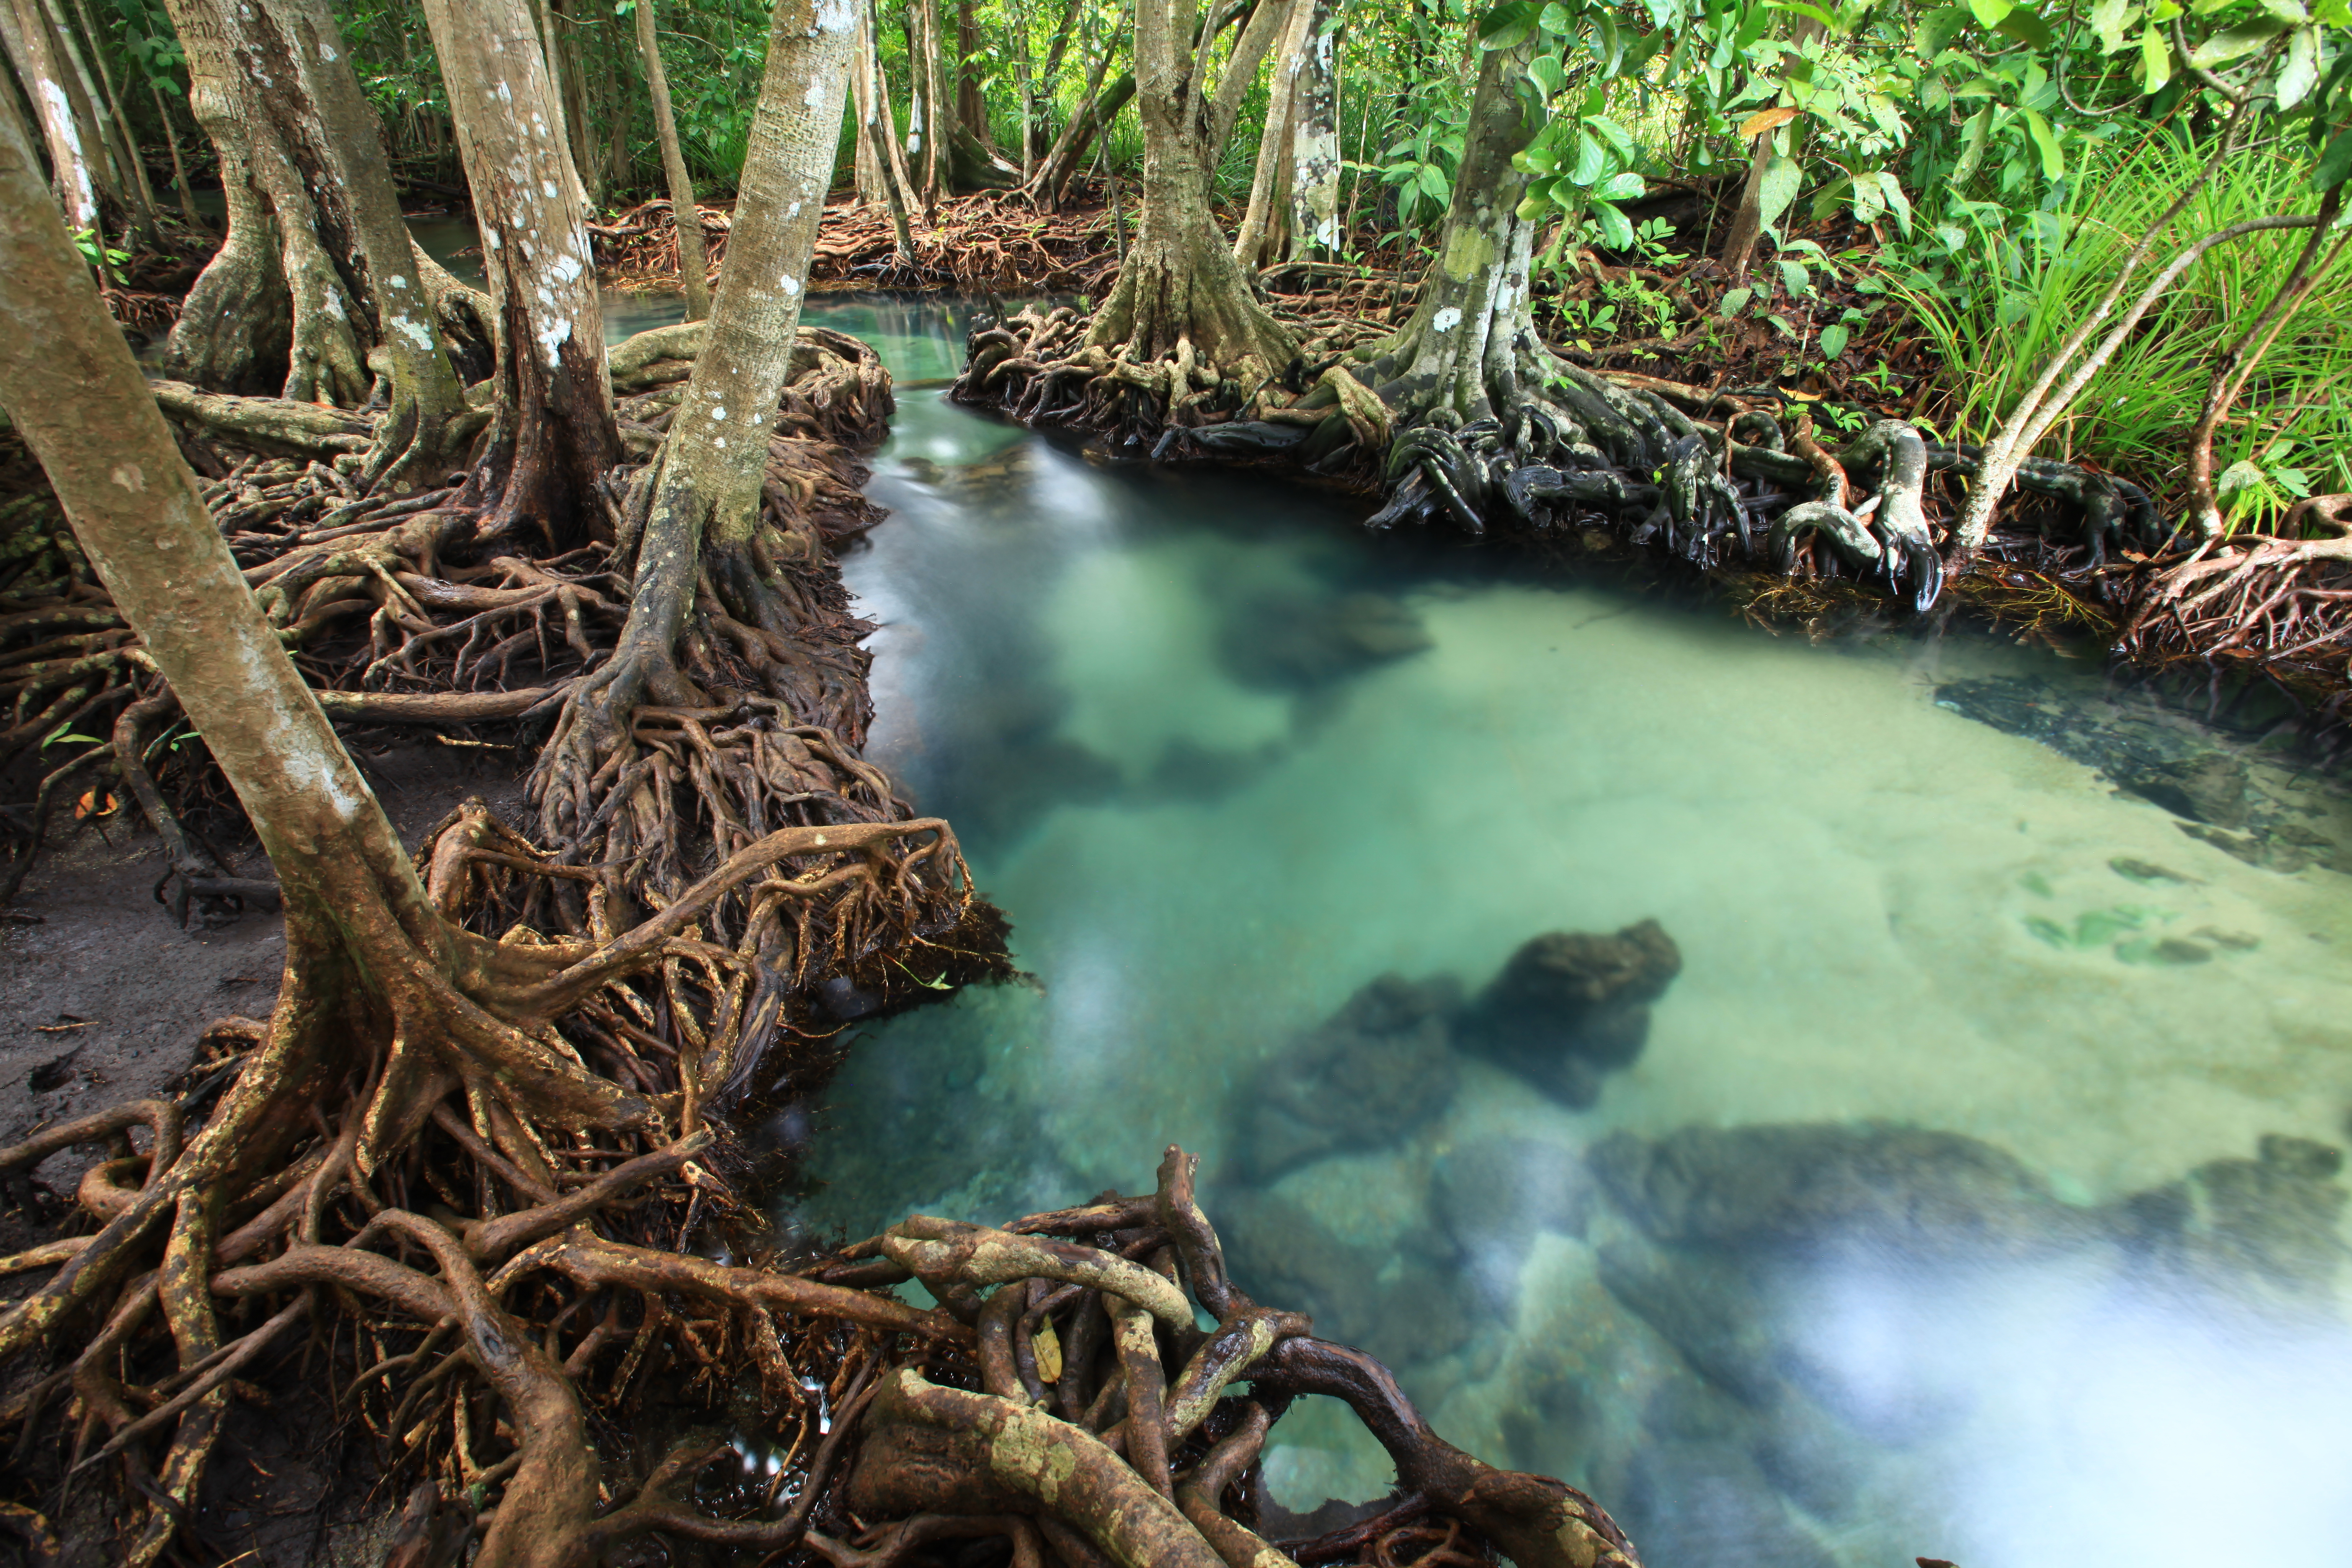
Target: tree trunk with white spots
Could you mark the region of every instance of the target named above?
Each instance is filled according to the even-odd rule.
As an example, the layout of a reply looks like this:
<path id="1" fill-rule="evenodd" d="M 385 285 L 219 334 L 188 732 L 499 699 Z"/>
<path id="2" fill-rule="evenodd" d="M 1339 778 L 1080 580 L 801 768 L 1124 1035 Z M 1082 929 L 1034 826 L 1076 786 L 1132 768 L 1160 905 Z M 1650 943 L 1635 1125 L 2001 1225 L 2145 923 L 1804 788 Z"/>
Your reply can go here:
<path id="1" fill-rule="evenodd" d="M 562 548 L 608 534 L 593 486 L 620 453 L 604 360 L 603 322 L 592 257 L 539 39 L 524 0 L 425 0 L 425 10 L 442 68 L 479 226 L 488 290 L 501 315 L 505 352 L 498 374 L 498 415 L 488 451 L 472 481 L 471 500 L 490 504 L 482 530 L 487 537 L 527 531 Z"/>
<path id="2" fill-rule="evenodd" d="M 1338 36 L 1330 0 L 1298 0 L 1311 13 L 1291 98 L 1289 260 L 1309 260 L 1330 257 L 1339 249 L 1339 179 L 1342 166 L 1339 131 Z"/>
<path id="3" fill-rule="evenodd" d="M 1281 255 L 1287 225 L 1290 149 L 1297 74 L 1313 16 L 1313 6 L 1306 0 L 1292 0 L 1282 41 L 1275 55 L 1268 101 L 1247 209 L 1234 247 L 1235 260 L 1246 273 L 1255 274 L 1271 256 Z"/>
<path id="4" fill-rule="evenodd" d="M 778 0 L 734 220 L 703 349 L 657 458 L 647 522 L 636 546 L 634 598 L 617 649 L 569 702 L 533 784 L 544 829 L 555 840 L 577 845 L 595 810 L 590 788 L 600 766 L 629 736 L 634 710 L 646 701 L 697 708 L 708 701 L 681 670 L 676 652 L 704 583 L 718 602 L 704 607 L 761 633 L 791 634 L 793 615 L 771 584 L 779 561 L 804 559 L 824 548 L 820 539 L 761 527 L 761 500 L 770 461 L 770 438 L 790 371 L 804 284 L 832 173 L 848 75 L 856 58 L 859 18 L 856 0 Z"/>

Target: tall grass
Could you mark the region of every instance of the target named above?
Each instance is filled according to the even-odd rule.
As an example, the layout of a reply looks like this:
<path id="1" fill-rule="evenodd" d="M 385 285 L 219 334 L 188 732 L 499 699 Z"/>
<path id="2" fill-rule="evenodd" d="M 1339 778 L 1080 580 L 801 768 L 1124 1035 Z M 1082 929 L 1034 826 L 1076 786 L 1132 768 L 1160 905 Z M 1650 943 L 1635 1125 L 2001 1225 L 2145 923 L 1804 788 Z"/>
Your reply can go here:
<path id="1" fill-rule="evenodd" d="M 1981 226 L 1958 266 L 1939 282 L 1917 276 L 1900 289 L 1946 367 L 1942 422 L 1948 437 L 1985 439 L 2112 281 L 2123 256 L 2199 173 L 2204 154 L 2161 129 L 2144 141 L 2081 150 L 2086 163 L 2064 204 L 1997 232 Z M 2219 354 L 2266 305 L 2308 238 L 2305 231 L 2261 234 L 2210 253 L 2148 316 L 2043 439 L 2040 455 L 2092 462 L 2173 493 L 2185 474 L 2186 449 Z M 2233 520 L 2258 521 L 2282 510 L 2297 494 L 2352 490 L 2352 258 L 2337 258 L 2269 352 L 2217 438 L 2215 458 Z M 2305 171 L 2286 149 L 2272 146 L 2245 151 L 2195 198 L 2135 280 L 2135 291 L 2177 247 L 2242 219 L 2312 209 Z"/>

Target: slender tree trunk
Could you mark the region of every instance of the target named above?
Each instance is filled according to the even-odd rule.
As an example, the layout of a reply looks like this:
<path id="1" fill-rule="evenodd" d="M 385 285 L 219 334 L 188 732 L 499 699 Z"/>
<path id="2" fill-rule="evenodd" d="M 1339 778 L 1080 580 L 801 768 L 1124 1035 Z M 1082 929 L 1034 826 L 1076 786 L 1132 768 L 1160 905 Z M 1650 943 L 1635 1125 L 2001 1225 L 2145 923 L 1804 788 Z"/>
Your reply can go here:
<path id="1" fill-rule="evenodd" d="M 192 227 L 205 227 L 188 175 L 165 97 L 151 82 L 151 94 L 163 134 L 173 167 L 174 183 L 184 220 Z"/>
<path id="2" fill-rule="evenodd" d="M 1303 9 L 1311 9 L 1306 45 L 1293 86 L 1289 174 L 1291 209 L 1289 256 L 1292 260 L 1311 260 L 1337 254 L 1342 241 L 1339 207 L 1342 165 L 1339 137 L 1338 38 L 1330 0 L 1298 0 Z"/>
<path id="3" fill-rule="evenodd" d="M 58 0 L 28 0 L 27 9 L 38 18 L 33 23 L 46 32 L 76 118 L 94 142 L 90 154 L 94 174 L 101 176 L 101 195 L 122 215 L 136 212 L 114 127 Z"/>
<path id="4" fill-rule="evenodd" d="M 923 196 L 927 212 L 935 210 L 940 200 L 954 193 L 954 155 L 958 126 L 953 92 L 954 71 L 947 57 L 949 50 L 940 35 L 939 0 L 914 0 L 910 9 L 919 21 L 922 46 L 917 60 L 910 62 L 910 70 L 919 70 L 926 123 L 923 127 Z"/>
<path id="5" fill-rule="evenodd" d="M 1283 247 L 1284 216 L 1280 175 L 1290 161 L 1291 128 L 1297 76 L 1314 10 L 1308 0 L 1290 0 L 1283 38 L 1275 55 L 1266 115 L 1256 159 L 1249 204 L 1234 247 L 1234 258 L 1244 273 L 1254 275 L 1264 266 L 1268 253 L 1279 254 Z"/>
<path id="6" fill-rule="evenodd" d="M 892 214 L 893 227 L 902 261 L 911 268 L 916 254 L 908 223 L 909 211 L 918 205 L 917 192 L 896 133 L 887 79 L 881 68 L 878 46 L 878 10 L 876 0 L 866 0 L 865 24 L 866 34 L 866 62 L 871 69 L 869 100 L 873 131 L 878 143 Z"/>
<path id="7" fill-rule="evenodd" d="M 884 156 L 873 133 L 876 119 L 872 105 L 871 35 L 861 6 L 856 47 L 851 73 L 851 103 L 856 124 L 853 169 L 853 190 L 856 202 L 864 206 L 884 205 Z"/>
<path id="8" fill-rule="evenodd" d="M 614 49 L 614 77 L 613 84 L 611 123 L 605 155 L 604 188 L 608 195 L 629 190 L 632 173 L 631 136 L 635 101 L 629 89 L 624 63 L 627 50 Z"/>
<path id="9" fill-rule="evenodd" d="M 494 536 L 530 527 L 561 546 L 606 533 L 594 482 L 619 457 L 619 443 L 604 363 L 603 324 L 592 257 L 563 142 L 534 130 L 555 125 L 552 89 L 524 0 L 425 0 L 426 16 L 443 68 L 480 228 L 488 284 L 502 317 L 504 351 L 499 374 L 499 414 L 486 463 L 476 471 L 474 499 L 496 501 L 485 531 Z"/>
<path id="10" fill-rule="evenodd" d="M 980 76 L 974 62 L 982 45 L 973 13 L 973 0 L 956 0 L 957 61 L 954 68 L 959 126 L 982 150 L 993 154 L 995 149 Z"/>
<path id="11" fill-rule="evenodd" d="M 773 560 L 800 557 L 816 542 L 761 535 L 761 505 L 777 408 L 789 374 L 808 268 L 830 180 L 856 37 L 856 10 L 845 0 L 777 0 L 734 223 L 704 346 L 659 456 L 648 518 L 637 549 L 630 614 L 615 652 L 569 704 L 533 784 L 546 828 L 557 840 L 579 846 L 595 814 L 591 790 L 599 766 L 627 741 L 635 707 L 649 700 L 696 707 L 703 700 L 679 668 L 675 651 L 703 582 L 735 622 L 767 631 L 787 630 L 791 620 L 771 583 Z"/>
<path id="12" fill-rule="evenodd" d="M 154 237 L 158 219 L 155 201 L 131 124 L 117 91 L 105 55 L 104 42 L 93 21 L 86 0 L 72 0 L 95 67 L 111 125 L 125 162 L 131 192 L 136 202 L 145 233 Z"/>
<path id="13" fill-rule="evenodd" d="M 709 310 L 707 262 L 698 205 L 677 133 L 658 41 L 656 0 L 638 0 L 635 9 L 636 37 L 653 111 L 678 242 L 680 279 L 686 303 L 686 320 L 704 320 Z"/>
<path id="14" fill-rule="evenodd" d="M 1196 49 L 1192 0 L 1139 0 L 1135 30 L 1139 110 L 1144 131 L 1145 165 L 1138 230 L 1111 295 L 1091 322 L 1086 342 L 1140 361 L 1195 359 L 1243 383 L 1284 372 L 1297 353 L 1296 342 L 1259 301 L 1253 281 L 1244 277 L 1209 208 L 1210 174 L 1253 78 L 1285 19 L 1282 5 L 1260 5 L 1245 23 L 1213 96 L 1202 71 L 1214 40 L 1204 37 Z"/>
<path id="15" fill-rule="evenodd" d="M 63 68 L 53 50 L 36 0 L 0 0 L 0 34 L 39 122 L 54 174 L 58 196 L 70 226 L 78 231 L 95 230 L 101 221 L 100 199 L 101 181 L 91 163 L 89 130 L 77 120 L 64 79 Z"/>
<path id="16" fill-rule="evenodd" d="M 1135 93 L 1135 76 L 1126 71 L 1106 89 L 1101 84 L 1117 53 L 1108 41 L 1096 61 L 1079 108 L 1041 159 L 1024 189 L 1031 205 L 1047 212 L 1057 210 L 1061 197 L 1111 121 Z"/>
<path id="17" fill-rule="evenodd" d="M 548 40 L 552 77 L 560 95 L 572 162 L 581 182 L 583 201 L 592 213 L 602 204 L 603 195 L 597 182 L 598 164 L 592 153 L 592 123 L 585 84 L 571 19 L 564 10 L 564 0 L 548 0 Z"/>

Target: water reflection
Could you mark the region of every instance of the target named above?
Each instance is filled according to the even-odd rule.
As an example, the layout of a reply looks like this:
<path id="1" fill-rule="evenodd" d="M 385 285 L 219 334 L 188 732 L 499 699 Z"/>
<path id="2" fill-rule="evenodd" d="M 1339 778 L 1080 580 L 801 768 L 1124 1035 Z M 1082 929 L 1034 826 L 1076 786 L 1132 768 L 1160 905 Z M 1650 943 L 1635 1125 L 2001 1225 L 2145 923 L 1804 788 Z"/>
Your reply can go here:
<path id="1" fill-rule="evenodd" d="M 1817 647 L 1441 542 L 1360 538 L 1348 502 L 1253 477 L 1115 468 L 908 391 L 871 490 L 894 514 L 846 567 L 877 635 L 875 755 L 958 823 L 1039 987 L 978 994 L 867 1032 L 826 1102 L 798 1113 L 822 1184 L 791 1207 L 793 1223 L 862 1234 L 912 1209 L 983 1220 L 1144 1185 L 1169 1140 L 1203 1151 L 1210 1204 L 1245 1285 L 1389 1357 L 1447 1436 L 1481 1453 L 1561 1474 L 1611 1503 L 1656 1568 L 1858 1568 L 1927 1555 L 1987 1565 L 2336 1563 L 2352 1530 L 2352 1336 L 2343 1318 L 2341 1153 L 2352 1080 L 2349 811 L 2334 789 L 2210 734 L 2108 703 L 2091 672 L 1969 638 Z M 1531 937 L 1566 932 L 1643 952 L 1650 920 L 1679 961 L 1581 1015 L 1553 1000 L 1524 1026 L 1496 1021 Z M 1265 1467 L 1274 1500 L 1293 1510 L 1378 1494 L 1388 1472 L 1351 1424 L 1308 1406 L 1285 1420 Z M 876 336 L 904 383 L 951 372 L 961 335 L 944 311 L 868 300 L 812 304 L 812 319 Z"/>

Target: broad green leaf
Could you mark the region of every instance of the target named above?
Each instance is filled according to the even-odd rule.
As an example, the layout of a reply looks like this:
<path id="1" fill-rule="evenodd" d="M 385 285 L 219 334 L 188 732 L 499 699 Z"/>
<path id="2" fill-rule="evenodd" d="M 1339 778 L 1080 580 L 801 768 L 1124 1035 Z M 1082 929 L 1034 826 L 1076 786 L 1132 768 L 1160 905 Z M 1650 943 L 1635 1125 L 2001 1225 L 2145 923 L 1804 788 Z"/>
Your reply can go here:
<path id="1" fill-rule="evenodd" d="M 1889 210 L 1895 215 L 1900 231 L 1906 239 L 1910 235 L 1913 215 L 1912 205 L 1896 175 L 1891 171 L 1880 171 L 1876 175 L 1881 194 Z"/>
<path id="2" fill-rule="evenodd" d="M 1801 299 L 1811 291 L 1811 283 L 1809 270 L 1801 263 L 1781 258 L 1777 264 L 1784 287 L 1791 299 Z"/>
<path id="3" fill-rule="evenodd" d="M 1544 5 L 1538 17 L 1538 26 L 1545 33 L 1555 36 L 1563 36 L 1573 32 L 1576 24 L 1573 15 L 1559 4 L 1554 3 Z"/>
<path id="4" fill-rule="evenodd" d="M 1824 360 L 1833 361 L 1843 352 L 1850 336 L 1850 329 L 1841 321 L 1823 327 L 1820 334 L 1820 348 Z"/>
<path id="5" fill-rule="evenodd" d="M 1527 173 L 1545 174 L 1556 173 L 1558 168 L 1557 149 L 1538 143 L 1514 156 L 1513 164 Z"/>
<path id="6" fill-rule="evenodd" d="M 2033 47 L 2047 48 L 2053 43 L 2053 36 L 2046 23 L 2032 11 L 2021 7 L 2011 10 L 1995 27 L 1996 31 Z"/>
<path id="7" fill-rule="evenodd" d="M 1604 200 L 1592 204 L 1591 215 L 1600 225 L 1603 243 L 1608 248 L 1621 250 L 1628 248 L 1633 245 L 1634 236 L 1632 222 L 1619 207 Z"/>
<path id="8" fill-rule="evenodd" d="M 2336 132 L 2326 146 L 2315 169 L 2312 184 L 2315 191 L 2324 193 L 2352 177 L 2352 128 Z"/>
<path id="9" fill-rule="evenodd" d="M 1797 162 L 1784 155 L 1776 153 L 1766 167 L 1759 186 L 1759 222 L 1766 226 L 1772 226 L 1796 198 L 1801 184 L 1801 169 Z"/>
<path id="10" fill-rule="evenodd" d="M 2048 121 L 2036 110 L 2025 110 L 2022 113 L 2029 133 L 2040 153 L 2044 177 L 2053 180 L 2060 178 L 2064 174 L 2065 161 L 2055 134 Z"/>
<path id="11" fill-rule="evenodd" d="M 1823 9 L 1801 0 L 1768 0 L 1772 9 L 1796 13 L 1818 21 L 1828 33 L 1834 35 L 1840 30 L 1837 19 Z"/>
<path id="12" fill-rule="evenodd" d="M 1639 174 L 1631 172 L 1620 172 L 1600 185 L 1592 194 L 1599 199 L 1610 202 L 1637 200 L 1646 195 L 1646 183 Z"/>
<path id="13" fill-rule="evenodd" d="M 1683 18 L 1683 10 L 1677 0 L 1644 0 L 1657 34 L 1664 34 L 1675 28 Z"/>
<path id="14" fill-rule="evenodd" d="M 1968 0 L 1969 7 L 1981 26 L 1990 28 L 1998 26 L 2014 8 L 2010 0 Z"/>
<path id="15" fill-rule="evenodd" d="M 1539 14 L 1539 8 L 1535 0 L 1504 0 L 1486 12 L 1478 22 L 1478 37 L 1491 47 L 1500 48 L 1512 46 L 1493 42 L 1498 36 L 1517 29 L 1514 43 L 1524 38 L 1532 28 Z"/>
<path id="16" fill-rule="evenodd" d="M 1961 5 L 1948 5 L 1930 11 L 1922 18 L 1918 29 L 1916 46 L 1921 56 L 1930 61 L 1938 57 L 1964 29 L 1969 17 L 1969 12 Z"/>
<path id="17" fill-rule="evenodd" d="M 1558 57 L 1546 55 L 1538 57 L 1528 62 L 1528 75 L 1547 98 L 1559 93 L 1564 89 L 1566 81 L 1565 67 Z"/>
<path id="18" fill-rule="evenodd" d="M 1630 162 L 1635 158 L 1636 143 L 1629 132 L 1614 120 L 1604 114 L 1590 113 L 1585 116 L 1583 122 L 1588 129 L 1597 132 L 1616 149 L 1622 160 Z"/>
<path id="19" fill-rule="evenodd" d="M 2318 81 L 2319 34 L 2316 26 L 2305 26 L 2297 30 L 2290 40 L 2285 58 L 2275 84 L 2278 109 L 2282 111 L 2293 110 L 2307 97 Z"/>
<path id="20" fill-rule="evenodd" d="M 1719 312 L 1726 317 L 1736 317 L 1748 306 L 1754 297 L 1753 288 L 1741 287 L 1727 291 L 1718 303 Z"/>
<path id="21" fill-rule="evenodd" d="M 2192 64 L 2209 68 L 2253 52 L 2286 28 L 2287 23 L 2275 17 L 2262 17 L 2230 27 L 2210 37 L 2193 49 L 2189 57 Z"/>
<path id="22" fill-rule="evenodd" d="M 2159 90 L 2170 80 L 2172 74 L 2172 49 L 2169 38 L 2152 20 L 2143 30 L 2140 42 L 2143 91 L 2151 94 Z"/>
<path id="23" fill-rule="evenodd" d="M 1971 177 L 1981 162 L 1987 147 L 1994 110 L 1993 105 L 1988 104 L 1974 114 L 1964 125 L 1961 132 L 1962 151 L 1953 168 L 1951 178 L 1955 185 L 1963 184 Z"/>
<path id="24" fill-rule="evenodd" d="M 1567 176 L 1573 184 L 1588 188 L 1597 183 L 1608 168 L 1607 151 L 1589 133 L 1580 131 L 1577 137 L 1578 152 L 1575 163 Z"/>
<path id="25" fill-rule="evenodd" d="M 1784 336 L 1791 340 L 1797 339 L 1800 335 L 1789 320 L 1784 316 L 1775 313 L 1769 313 L 1764 318 Z"/>
<path id="26" fill-rule="evenodd" d="M 1418 169 L 1413 181 L 1422 193 L 1442 206 L 1449 203 L 1451 193 L 1450 184 L 1444 171 L 1435 165 L 1424 164 Z"/>
<path id="27" fill-rule="evenodd" d="M 2301 0 L 2262 0 L 2263 9 L 2290 26 L 2303 26 L 2311 20 L 2310 15 Z"/>
<path id="28" fill-rule="evenodd" d="M 1604 77 L 1614 77 L 1622 56 L 1619 29 L 1613 13 L 1604 9 L 1595 13 L 1593 17 L 1596 35 L 1594 53 Z"/>
<path id="29" fill-rule="evenodd" d="M 2315 12 L 2315 19 L 2321 25 L 2333 27 L 2352 27 L 2352 0 L 2321 0 Z"/>
<path id="30" fill-rule="evenodd" d="M 2130 29 L 2139 17 L 2141 8 L 2132 0 L 2096 0 L 2090 16 L 2093 28 L 2107 53 L 2116 52 L 2126 47 L 2130 41 Z"/>

